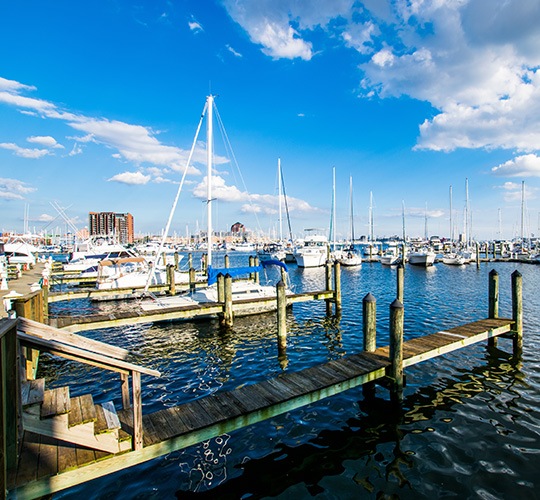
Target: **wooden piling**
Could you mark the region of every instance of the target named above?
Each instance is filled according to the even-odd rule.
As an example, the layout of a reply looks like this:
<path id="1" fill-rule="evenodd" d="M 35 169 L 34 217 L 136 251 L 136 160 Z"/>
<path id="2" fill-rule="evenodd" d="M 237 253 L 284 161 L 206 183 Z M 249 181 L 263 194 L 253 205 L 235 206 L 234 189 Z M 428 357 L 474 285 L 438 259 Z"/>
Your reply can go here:
<path id="1" fill-rule="evenodd" d="M 176 293 L 175 272 L 175 266 L 171 264 L 170 264 L 166 266 L 167 272 L 167 279 L 169 287 L 169 294 L 171 295 L 175 295 Z"/>
<path id="2" fill-rule="evenodd" d="M 193 256 L 191 252 L 189 253 L 188 254 L 188 269 L 194 268 L 193 267 Z"/>
<path id="3" fill-rule="evenodd" d="M 278 346 L 278 349 L 280 356 L 284 350 L 285 352 L 286 346 L 287 329 L 286 318 L 286 309 L 287 305 L 286 288 L 285 283 L 281 280 L 276 284 L 277 306 Z"/>
<path id="4" fill-rule="evenodd" d="M 259 272 L 255 272 L 253 278 L 254 282 L 258 284 L 260 281 L 260 274 Z M 253 265 L 256 267 L 260 266 L 259 265 L 259 260 L 257 256 L 254 256 L 253 259 Z"/>
<path id="5" fill-rule="evenodd" d="M 175 270 L 179 270 L 179 254 L 176 250 L 174 253 L 174 268 Z"/>
<path id="6" fill-rule="evenodd" d="M 224 280 L 224 303 L 223 314 L 221 322 L 222 326 L 229 327 L 233 325 L 233 312 L 232 289 L 232 278 L 230 274 L 226 274 Z"/>
<path id="7" fill-rule="evenodd" d="M 229 268 L 230 266 L 230 258 L 228 254 L 225 254 L 224 259 L 224 266 L 225 268 Z"/>
<path id="8" fill-rule="evenodd" d="M 398 266 L 397 269 L 397 293 L 396 295 L 398 300 L 403 304 L 404 302 L 404 266 L 402 261 Z"/>
<path id="9" fill-rule="evenodd" d="M 364 336 L 363 345 L 364 351 L 371 352 L 375 351 L 376 347 L 376 298 L 369 292 L 363 299 L 363 338 Z"/>
<path id="10" fill-rule="evenodd" d="M 398 400 L 402 400 L 403 390 L 403 342 L 404 320 L 404 308 L 402 303 L 396 299 L 390 306 L 390 339 L 389 350 L 391 365 L 390 370 L 390 374 L 393 384 L 392 396 Z"/>
<path id="11" fill-rule="evenodd" d="M 513 348 L 515 356 L 521 353 L 523 346 L 523 313 L 522 290 L 522 275 L 516 270 L 511 274 L 512 286 L 512 318 L 515 322 L 514 327 Z"/>
<path id="12" fill-rule="evenodd" d="M 332 269 L 330 261 L 327 260 L 325 264 L 325 289 L 328 290 L 332 290 Z M 332 300 L 334 299 L 325 299 L 326 305 L 326 313 L 327 315 L 331 315 L 332 311 Z"/>
<path id="13" fill-rule="evenodd" d="M 219 273 L 217 277 L 217 288 L 218 302 L 223 303 L 225 302 L 225 276 L 221 273 Z"/>
<path id="14" fill-rule="evenodd" d="M 167 257 L 165 252 L 162 253 L 162 258 L 163 266 L 167 266 Z"/>
<path id="15" fill-rule="evenodd" d="M 189 287 L 191 292 L 195 291 L 196 276 L 196 272 L 194 268 L 190 266 L 189 271 Z"/>
<path id="16" fill-rule="evenodd" d="M 337 315 L 342 308 L 341 278 L 341 271 L 340 264 L 337 260 L 333 265 L 334 275 L 334 295 L 335 311 Z"/>
<path id="17" fill-rule="evenodd" d="M 475 246 L 476 252 L 476 265 L 477 269 L 480 269 L 480 251 L 479 244 L 477 241 Z"/>
<path id="18" fill-rule="evenodd" d="M 495 270 L 491 270 L 489 274 L 488 295 L 488 316 L 490 319 L 499 318 L 499 275 Z M 488 346 L 497 346 L 497 339 L 493 337 L 488 340 Z"/>

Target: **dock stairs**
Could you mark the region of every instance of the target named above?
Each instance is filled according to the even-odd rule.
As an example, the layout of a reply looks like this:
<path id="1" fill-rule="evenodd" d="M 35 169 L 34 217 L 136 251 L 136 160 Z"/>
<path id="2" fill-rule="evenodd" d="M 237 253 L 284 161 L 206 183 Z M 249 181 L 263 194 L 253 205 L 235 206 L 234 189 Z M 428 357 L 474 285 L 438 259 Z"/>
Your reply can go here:
<path id="1" fill-rule="evenodd" d="M 71 398 L 68 386 L 45 390 L 45 379 L 36 379 L 23 382 L 21 389 L 22 423 L 24 430 L 58 439 L 70 443 L 114 454 L 130 450 L 132 446 L 131 436 L 121 429 L 121 425 L 113 402 L 106 402 L 100 405 L 94 403 L 92 395 L 88 394 Z"/>

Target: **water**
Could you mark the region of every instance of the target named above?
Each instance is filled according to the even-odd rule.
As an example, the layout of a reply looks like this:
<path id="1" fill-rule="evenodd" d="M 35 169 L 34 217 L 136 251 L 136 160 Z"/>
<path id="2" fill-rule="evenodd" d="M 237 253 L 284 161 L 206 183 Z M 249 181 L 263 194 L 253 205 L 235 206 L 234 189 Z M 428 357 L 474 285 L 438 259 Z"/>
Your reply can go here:
<path id="1" fill-rule="evenodd" d="M 510 275 L 516 269 L 523 274 L 524 318 L 524 347 L 522 359 L 513 358 L 511 340 L 500 339 L 498 348 L 477 345 L 406 369 L 407 382 L 401 411 L 392 406 L 386 390 L 378 387 L 375 401 L 364 400 L 360 387 L 306 407 L 149 462 L 55 494 L 56 498 L 151 498 L 315 498 L 334 499 L 373 498 L 540 498 L 537 488 L 540 447 L 540 373 L 539 310 L 540 268 L 531 265 L 503 263 L 461 267 L 438 265 L 426 270 L 408 266 L 405 271 L 405 338 L 412 338 L 486 317 L 488 304 L 488 272 L 494 268 L 500 275 L 500 316 L 511 316 Z M 369 291 L 377 298 L 378 345 L 387 345 L 389 306 L 395 296 L 396 270 L 373 262 L 358 269 L 342 269 L 343 312 L 341 318 L 326 317 L 324 301 L 296 304 L 288 316 L 287 360 L 278 360 L 275 314 L 236 319 L 232 330 L 220 331 L 217 322 L 194 322 L 136 326 L 84 333 L 90 337 L 126 347 L 138 353 L 137 363 L 159 370 L 163 375 L 159 379 L 143 376 L 143 412 L 150 412 L 274 376 L 285 370 L 295 371 L 362 350 L 362 299 Z M 43 356 L 41 368 L 49 386 L 69 384 L 73 396 L 91 391 L 97 403 L 112 399 L 120 406 L 119 382 L 106 371 Z M 324 269 L 299 269 L 293 266 L 289 275 L 297 291 L 324 289 Z M 70 307 L 75 314 L 107 305 L 80 301 Z M 65 305 L 51 304 L 52 312 L 66 312 Z"/>

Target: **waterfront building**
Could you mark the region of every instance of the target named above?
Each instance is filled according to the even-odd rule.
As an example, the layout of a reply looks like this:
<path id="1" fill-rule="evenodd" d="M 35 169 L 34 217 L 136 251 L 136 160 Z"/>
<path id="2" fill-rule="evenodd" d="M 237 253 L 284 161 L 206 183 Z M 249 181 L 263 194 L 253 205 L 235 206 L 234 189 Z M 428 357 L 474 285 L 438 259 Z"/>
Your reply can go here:
<path id="1" fill-rule="evenodd" d="M 129 213 L 97 212 L 89 212 L 89 226 L 90 236 L 109 236 L 114 235 L 120 244 L 133 243 L 134 239 L 134 227 L 133 216 Z"/>

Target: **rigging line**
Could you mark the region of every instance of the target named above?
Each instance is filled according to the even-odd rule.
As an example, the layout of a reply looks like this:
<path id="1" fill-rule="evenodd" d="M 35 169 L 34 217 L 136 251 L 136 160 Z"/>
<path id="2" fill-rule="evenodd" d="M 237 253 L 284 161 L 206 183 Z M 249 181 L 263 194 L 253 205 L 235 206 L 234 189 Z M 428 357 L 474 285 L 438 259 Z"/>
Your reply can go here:
<path id="1" fill-rule="evenodd" d="M 237 170 L 240 177 L 241 182 L 244 189 L 247 194 L 250 207 L 252 208 L 252 212 L 254 216 L 259 230 L 262 231 L 262 228 L 256 211 L 254 205 L 252 201 L 252 197 L 248 190 L 241 171 L 237 160 L 220 115 L 216 105 L 214 103 L 214 109 L 216 114 L 217 120 L 224 143 L 227 150 L 230 151 L 230 155 Z"/>
<path id="2" fill-rule="evenodd" d="M 205 103 L 199 122 L 188 158 L 186 163 L 178 189 L 171 209 L 167 223 L 154 264 L 149 271 L 146 284 L 143 293 L 147 293 L 149 288 L 152 276 L 155 272 L 159 258 L 163 250 L 165 243 L 179 198 L 182 189 L 184 184 L 186 175 L 193 156 L 197 140 L 207 108 L 207 103 Z"/>

